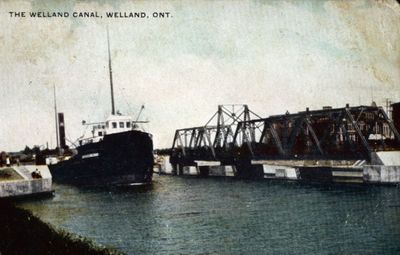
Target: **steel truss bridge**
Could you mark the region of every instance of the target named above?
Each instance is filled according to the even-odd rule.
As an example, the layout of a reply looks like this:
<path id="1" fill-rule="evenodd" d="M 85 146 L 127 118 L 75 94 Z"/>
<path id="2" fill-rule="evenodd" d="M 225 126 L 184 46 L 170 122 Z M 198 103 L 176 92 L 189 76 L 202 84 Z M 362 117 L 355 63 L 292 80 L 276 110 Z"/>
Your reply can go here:
<path id="1" fill-rule="evenodd" d="M 176 130 L 171 152 L 171 163 L 181 163 L 187 165 L 193 164 L 195 160 L 217 160 L 222 162 L 231 163 L 239 159 L 316 159 L 362 159 L 369 160 L 372 151 L 393 150 L 400 150 L 400 136 L 392 122 L 381 107 L 371 106 L 361 106 L 337 108 L 325 107 L 321 110 L 308 110 L 292 114 L 289 113 L 262 118 L 250 110 L 247 105 L 219 105 L 218 110 L 204 126 L 180 129 Z"/>

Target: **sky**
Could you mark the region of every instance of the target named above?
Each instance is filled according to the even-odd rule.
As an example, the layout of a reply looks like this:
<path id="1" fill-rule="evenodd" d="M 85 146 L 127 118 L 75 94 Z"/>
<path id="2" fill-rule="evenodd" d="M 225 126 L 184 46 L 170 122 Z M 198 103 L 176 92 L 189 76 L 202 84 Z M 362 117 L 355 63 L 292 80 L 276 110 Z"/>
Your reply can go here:
<path id="1" fill-rule="evenodd" d="M 67 139 L 74 142 L 83 132 L 82 120 L 89 122 L 104 121 L 111 112 L 106 28 L 109 27 L 116 108 L 122 113 L 136 116 L 142 105 L 146 106 L 140 119 L 149 121 L 143 128 L 153 134 L 154 148 L 171 147 L 175 129 L 204 125 L 216 111 L 219 104 L 247 104 L 251 110 L 263 117 L 276 114 L 301 111 L 306 108 L 319 109 L 323 106 L 343 107 L 347 102 L 351 105 L 370 105 L 373 100 L 383 106 L 386 99 L 396 102 L 400 102 L 400 5 L 394 0 L 321 1 L 317 0 L 257 1 L 106 1 L 1 1 L 0 7 L 0 151 L 16 151 L 28 146 L 49 144 L 50 148 L 56 146 L 54 115 L 53 86 L 56 87 L 58 110 L 64 113 Z M 106 18 L 105 12 L 142 12 L 149 16 L 145 18 Z M 69 12 L 69 17 L 30 18 L 28 12 Z M 73 12 L 98 12 L 102 18 L 72 18 Z M 170 13 L 168 18 L 153 18 L 153 12 Z M 8 12 L 26 12 L 26 17 L 14 17 Z"/>

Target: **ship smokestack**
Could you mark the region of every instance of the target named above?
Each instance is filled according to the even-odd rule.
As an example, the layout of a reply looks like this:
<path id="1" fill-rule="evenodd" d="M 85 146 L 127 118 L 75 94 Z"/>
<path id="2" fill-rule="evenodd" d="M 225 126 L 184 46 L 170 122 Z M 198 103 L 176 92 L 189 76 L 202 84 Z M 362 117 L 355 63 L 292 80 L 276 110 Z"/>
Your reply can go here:
<path id="1" fill-rule="evenodd" d="M 64 115 L 63 113 L 58 113 L 58 121 L 59 137 L 60 141 L 59 142 L 61 148 L 64 149 L 66 148 L 65 128 Z"/>

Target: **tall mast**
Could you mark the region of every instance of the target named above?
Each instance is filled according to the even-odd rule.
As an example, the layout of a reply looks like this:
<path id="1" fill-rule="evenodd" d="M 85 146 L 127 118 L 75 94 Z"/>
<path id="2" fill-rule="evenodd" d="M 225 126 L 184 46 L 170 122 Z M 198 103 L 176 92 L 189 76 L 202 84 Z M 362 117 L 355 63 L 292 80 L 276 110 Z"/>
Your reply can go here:
<path id="1" fill-rule="evenodd" d="M 107 38 L 108 48 L 109 66 L 110 83 L 111 91 L 111 97 L 112 111 L 112 115 L 115 115 L 114 97 L 113 86 L 112 72 L 111 59 L 110 49 L 109 34 L 108 25 L 107 28 Z"/>
<path id="2" fill-rule="evenodd" d="M 56 134 L 57 150 L 59 147 L 59 140 L 58 127 L 57 110 L 56 92 L 56 88 L 54 84 L 53 83 L 54 97 L 54 103 L 55 119 Z"/>

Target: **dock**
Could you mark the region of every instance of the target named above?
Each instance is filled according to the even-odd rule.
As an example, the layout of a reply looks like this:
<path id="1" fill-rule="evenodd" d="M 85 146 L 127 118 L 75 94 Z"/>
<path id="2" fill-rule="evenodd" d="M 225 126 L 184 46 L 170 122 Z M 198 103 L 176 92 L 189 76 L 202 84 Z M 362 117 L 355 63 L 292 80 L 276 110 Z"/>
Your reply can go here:
<path id="1" fill-rule="evenodd" d="M 19 166 L 9 166 L 0 168 L 0 199 L 9 199 L 25 197 L 38 196 L 48 196 L 53 194 L 52 183 L 52 177 L 48 168 L 46 165 L 21 165 Z"/>

